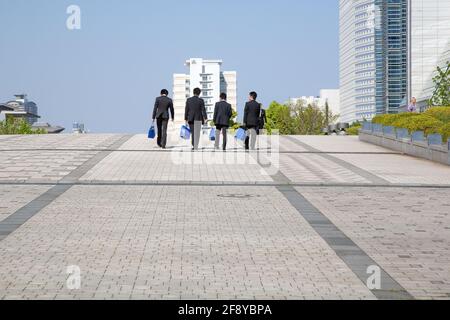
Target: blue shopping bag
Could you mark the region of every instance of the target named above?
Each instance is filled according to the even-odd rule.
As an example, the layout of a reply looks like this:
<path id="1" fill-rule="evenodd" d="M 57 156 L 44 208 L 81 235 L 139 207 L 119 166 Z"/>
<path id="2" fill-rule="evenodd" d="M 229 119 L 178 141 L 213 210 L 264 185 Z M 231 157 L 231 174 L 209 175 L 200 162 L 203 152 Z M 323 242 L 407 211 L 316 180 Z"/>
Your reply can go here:
<path id="1" fill-rule="evenodd" d="M 216 128 L 213 127 L 210 132 L 210 133 L 209 137 L 210 141 L 215 141 L 216 132 Z"/>
<path id="2" fill-rule="evenodd" d="M 150 139 L 154 139 L 156 135 L 156 133 L 154 123 L 153 123 L 150 128 L 148 132 L 148 138 Z"/>
<path id="3" fill-rule="evenodd" d="M 182 139 L 189 140 L 190 138 L 191 131 L 190 130 L 186 125 L 183 125 L 181 128 L 180 132 L 180 136 Z"/>
<path id="4" fill-rule="evenodd" d="M 246 130 L 245 130 L 241 128 L 240 128 L 236 131 L 235 138 L 242 141 L 245 141 L 246 137 L 247 137 Z"/>

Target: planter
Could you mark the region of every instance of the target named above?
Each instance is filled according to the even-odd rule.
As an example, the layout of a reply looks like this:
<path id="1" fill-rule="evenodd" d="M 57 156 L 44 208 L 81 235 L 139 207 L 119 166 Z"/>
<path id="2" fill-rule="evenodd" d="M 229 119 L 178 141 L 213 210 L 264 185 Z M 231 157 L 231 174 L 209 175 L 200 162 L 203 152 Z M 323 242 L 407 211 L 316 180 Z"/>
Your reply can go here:
<path id="1" fill-rule="evenodd" d="M 450 145 L 450 141 L 443 143 L 441 134 L 433 134 L 426 137 L 425 136 L 424 132 L 420 131 L 415 132 L 410 135 L 407 129 L 402 129 L 365 122 L 360 130 L 359 139 L 362 141 L 367 142 L 384 147 L 412 156 L 429 160 L 450 166 L 450 155 L 449 151 Z"/>

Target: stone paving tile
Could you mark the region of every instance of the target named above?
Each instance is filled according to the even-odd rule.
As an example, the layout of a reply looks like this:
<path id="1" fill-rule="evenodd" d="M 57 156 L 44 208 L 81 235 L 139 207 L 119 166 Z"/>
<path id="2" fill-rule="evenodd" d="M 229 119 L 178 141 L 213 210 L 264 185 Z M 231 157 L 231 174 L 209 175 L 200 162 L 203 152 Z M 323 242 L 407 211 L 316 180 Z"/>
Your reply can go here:
<path id="1" fill-rule="evenodd" d="M 412 295 L 419 299 L 429 299 L 450 298 L 450 189 L 372 188 L 296 188 L 312 203 L 371 257 Z"/>
<path id="2" fill-rule="evenodd" d="M 84 134 L 80 135 L 76 134 L 59 134 L 55 135 L 39 135 L 15 136 L 13 140 L 5 139 L 4 141 L 0 139 L 0 150 L 34 149 L 103 149 L 108 147 L 113 142 L 121 137 L 121 135 L 113 134 Z"/>
<path id="3" fill-rule="evenodd" d="M 335 254 L 280 193 L 273 187 L 250 187 L 243 189 L 225 187 L 75 186 L 61 196 L 0 243 L 0 299 L 37 299 L 89 298 L 94 299 L 233 299 L 237 298 L 260 299 L 374 299 L 373 295 Z M 66 268 L 69 264 L 81 267 L 81 290 L 70 291 L 66 287 Z"/>
<path id="4" fill-rule="evenodd" d="M 114 299 L 244 298 L 253 299 L 286 298 L 291 299 L 351 298 L 375 298 L 278 191 L 270 187 L 226 187 L 74 186 L 10 235 L 0 242 L 0 298 L 57 299 L 71 298 Z M 343 188 L 299 188 L 301 192 L 410 293 L 420 299 L 450 299 L 449 193 L 448 189 L 374 188 Z M 230 138 L 230 153 L 211 153 L 212 142 L 204 141 L 208 152 L 189 153 L 189 142 L 183 143 L 175 134 L 172 152 L 161 152 L 143 135 L 136 135 L 122 146 L 119 151 L 110 154 L 83 176 L 83 181 L 120 181 L 127 182 L 168 181 L 237 182 L 241 183 L 272 182 L 253 158 L 242 152 L 242 146 Z M 332 156 L 355 165 L 351 168 L 312 153 L 300 154 L 306 149 L 281 136 L 281 172 L 295 183 L 368 183 L 354 171 L 360 168 L 392 183 L 435 184 L 450 184 L 450 168 L 435 163 L 406 156 L 386 154 L 389 150 L 361 142 L 353 137 L 293 137 L 317 149 L 330 152 L 369 152 L 374 154 L 336 154 Z M 60 135 L 0 137 L 0 181 L 21 182 L 57 182 L 120 139 L 122 135 L 95 135 Z M 0 189 L 0 222 L 4 211 L 8 215 L 46 191 L 47 186 L 25 186 L 3 185 Z M 79 264 L 83 272 L 81 291 L 68 291 L 65 285 L 67 265 Z M 6 151 L 11 149 L 70 149 L 74 151 Z M 181 154 L 194 162 L 187 164 Z"/>
<path id="5" fill-rule="evenodd" d="M 243 153 L 238 154 L 234 153 L 210 152 L 162 152 L 154 153 L 133 151 L 135 152 L 121 151 L 123 152 L 114 152 L 107 157 L 82 177 L 82 181 L 174 181 L 230 182 L 272 182 L 272 179 L 267 175 L 253 158 L 247 154 Z"/>
<path id="6" fill-rule="evenodd" d="M 308 152 L 308 150 L 307 149 L 303 147 L 298 145 L 282 136 L 279 136 L 279 139 L 280 151 L 287 152 Z"/>
<path id="7" fill-rule="evenodd" d="M 29 151 L 25 152 L 9 151 L 0 151 L 0 181 L 21 182 L 56 182 L 60 180 L 96 154 L 96 150 L 92 152 L 86 151 L 81 152 L 77 151 Z"/>
<path id="8" fill-rule="evenodd" d="M 382 153 L 386 152 L 391 153 L 394 152 L 385 148 L 360 141 L 357 136 L 291 136 L 296 139 L 313 147 L 323 152 L 359 152 Z M 287 139 L 285 137 L 280 137 L 283 145 Z M 295 149 L 295 144 L 291 144 L 291 148 Z"/>
<path id="9" fill-rule="evenodd" d="M 53 183 L 59 181 L 96 155 L 101 151 L 107 149 L 116 142 L 123 138 L 123 135 L 107 134 L 102 134 L 98 135 L 52 135 L 18 136 L 12 141 L 0 141 L 0 158 L 0 181 L 5 182 L 26 182 L 31 183 L 42 182 Z"/>
<path id="10" fill-rule="evenodd" d="M 13 139 L 14 138 L 18 136 L 12 135 L 0 135 L 0 143 L 5 142 L 7 140 Z"/>
<path id="11" fill-rule="evenodd" d="M 121 146 L 118 150 L 160 150 L 156 144 L 156 139 L 152 140 L 148 139 L 147 135 L 137 134 L 132 137 L 131 139 Z M 190 150 L 191 146 L 190 141 L 182 140 L 179 136 L 179 130 L 168 131 L 168 139 L 167 146 L 169 150 L 173 149 L 180 150 Z M 243 145 L 234 139 L 234 135 L 228 135 L 227 146 L 229 150 L 243 150 Z M 209 135 L 203 135 L 201 141 L 200 147 L 203 147 L 209 149 L 213 149 L 215 143 L 208 140 Z"/>
<path id="12" fill-rule="evenodd" d="M 281 172 L 287 176 L 293 183 L 355 183 L 366 184 L 371 182 L 348 169 L 342 167 L 342 166 L 315 154 L 280 154 L 280 164 Z"/>
<path id="13" fill-rule="evenodd" d="M 445 185 L 450 185 L 450 167 L 445 165 L 425 160 L 403 155 L 353 155 L 334 155 L 335 157 L 343 160 L 372 173 L 393 183 Z"/>
<path id="14" fill-rule="evenodd" d="M 51 188 L 50 186 L 42 186 L 20 185 L 0 185 L 0 222 L 5 219 L 17 210 L 24 206 L 31 201 Z"/>

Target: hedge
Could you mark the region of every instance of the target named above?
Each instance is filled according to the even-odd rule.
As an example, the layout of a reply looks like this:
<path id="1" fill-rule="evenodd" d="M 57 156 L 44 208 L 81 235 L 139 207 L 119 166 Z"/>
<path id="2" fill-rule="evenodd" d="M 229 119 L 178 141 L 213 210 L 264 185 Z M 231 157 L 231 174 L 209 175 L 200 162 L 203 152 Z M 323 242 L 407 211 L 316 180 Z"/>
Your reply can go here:
<path id="1" fill-rule="evenodd" d="M 450 123 L 450 107 L 435 107 L 428 109 L 424 114 L 428 115 L 437 119 L 445 123 Z"/>
<path id="2" fill-rule="evenodd" d="M 450 123 L 447 123 L 436 132 L 434 133 L 437 133 L 441 134 L 444 142 L 447 141 L 450 137 Z"/>
<path id="3" fill-rule="evenodd" d="M 403 128 L 408 129 L 410 133 L 417 131 L 423 131 L 427 135 L 432 133 L 436 133 L 440 128 L 444 126 L 444 123 L 435 118 L 428 115 L 420 115 L 412 117 L 395 120 L 391 125 L 397 128 Z"/>
<path id="4" fill-rule="evenodd" d="M 385 126 L 393 126 L 394 122 L 396 122 L 403 119 L 409 119 L 421 115 L 418 113 L 401 113 L 399 114 L 389 114 L 379 115 L 375 117 L 372 119 L 372 123 L 381 124 Z"/>
<path id="5" fill-rule="evenodd" d="M 359 133 L 360 128 L 361 130 L 361 126 L 355 126 L 351 127 L 346 130 L 346 134 L 349 135 L 358 135 Z"/>
<path id="6" fill-rule="evenodd" d="M 385 126 L 392 126 L 398 128 L 403 128 L 408 129 L 410 133 L 417 131 L 424 131 L 425 135 L 436 133 L 442 134 L 444 142 L 450 137 L 450 107 L 433 107 L 422 113 L 408 113 L 392 114 L 378 115 L 372 119 L 372 123 L 381 124 Z"/>

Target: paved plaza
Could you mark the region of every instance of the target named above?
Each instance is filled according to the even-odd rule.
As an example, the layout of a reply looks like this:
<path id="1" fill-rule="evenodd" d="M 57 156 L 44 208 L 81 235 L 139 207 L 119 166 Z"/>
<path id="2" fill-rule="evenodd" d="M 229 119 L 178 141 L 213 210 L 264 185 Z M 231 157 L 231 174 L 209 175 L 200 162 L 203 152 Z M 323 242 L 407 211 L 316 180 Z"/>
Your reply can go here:
<path id="1" fill-rule="evenodd" d="M 188 145 L 172 135 L 167 150 L 159 149 L 144 135 L 101 134 L 69 135 L 0 136 L 0 299 L 450 299 L 450 167 L 405 155 L 359 141 L 357 137 L 291 136 L 261 137 L 260 152 L 245 153 L 240 144 L 231 138 L 228 152 L 214 151 L 211 143 L 204 142 L 201 151 L 193 153 Z M 75 275 L 79 285 L 72 287 Z"/>

